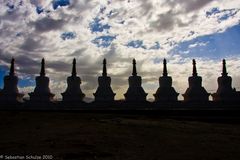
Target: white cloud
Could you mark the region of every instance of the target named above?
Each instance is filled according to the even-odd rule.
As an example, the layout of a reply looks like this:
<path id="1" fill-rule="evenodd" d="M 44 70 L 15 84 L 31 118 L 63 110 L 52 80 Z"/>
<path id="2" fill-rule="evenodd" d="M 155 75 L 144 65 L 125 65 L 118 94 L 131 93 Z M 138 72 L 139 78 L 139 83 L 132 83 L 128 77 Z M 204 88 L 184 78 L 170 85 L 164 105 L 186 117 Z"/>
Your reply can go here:
<path id="1" fill-rule="evenodd" d="M 205 46 L 210 42 L 199 42 L 189 45 L 188 49 L 189 48 L 193 48 L 198 47 Z"/>
<path id="2" fill-rule="evenodd" d="M 48 72 L 48 76 L 52 79 L 51 83 L 51 87 L 54 92 L 60 93 L 64 91 L 66 86 L 66 78 L 69 74 L 71 70 L 71 62 L 73 57 L 77 57 L 78 73 L 83 82 L 82 89 L 90 97 L 97 86 L 97 77 L 101 71 L 101 61 L 105 56 L 109 63 L 108 67 L 109 75 L 113 76 L 112 81 L 112 86 L 118 93 L 117 97 L 122 99 L 122 94 L 127 90 L 127 78 L 131 73 L 131 59 L 136 57 L 139 73 L 144 78 L 143 85 L 149 93 L 149 99 L 154 92 L 153 88 L 157 89 L 158 85 L 157 79 L 161 72 L 161 64 L 154 64 L 152 59 L 157 58 L 161 59 L 165 57 L 169 59 L 169 71 L 173 78 L 174 85 L 177 91 L 183 93 L 187 86 L 187 78 L 191 73 L 191 63 L 190 59 L 184 59 L 179 55 L 169 55 L 168 52 L 176 45 L 171 45 L 198 37 L 223 31 L 230 27 L 239 23 L 240 11 L 234 16 L 220 23 L 217 17 L 206 18 L 206 12 L 215 7 L 222 9 L 231 9 L 240 6 L 240 1 L 236 0 L 229 1 L 225 0 L 216 1 L 210 0 L 196 1 L 174 0 L 140 0 L 142 1 L 133 0 L 129 1 L 125 0 L 111 1 L 110 5 L 105 1 L 93 0 L 89 1 L 87 0 L 71 1 L 71 5 L 53 10 L 51 0 L 43 0 L 24 2 L 23 6 L 18 6 L 14 12 L 8 14 L 6 4 L 7 0 L 0 1 L 0 31 L 1 65 L 6 65 L 6 63 L 13 55 L 20 68 L 20 74 L 32 74 L 36 75 L 39 71 L 39 64 L 42 57 L 46 57 L 46 63 L 49 67 Z M 207 66 L 198 70 L 203 78 L 203 83 L 207 89 L 216 90 L 216 84 L 212 85 L 212 81 L 220 74 L 216 73 L 218 61 L 208 60 L 198 60 L 198 66 Z M 109 48 L 97 48 L 91 41 L 97 37 L 105 34 L 118 35 Z M 143 40 L 145 45 L 150 46 L 156 42 L 160 43 L 161 49 L 157 50 L 146 50 L 142 48 L 128 48 L 124 45 L 130 40 Z M 108 23 L 111 27 L 108 31 L 92 33 L 89 28 L 89 24 L 97 16 L 101 19 L 103 24 Z M 60 36 L 64 31 L 74 32 L 77 34 L 76 39 L 63 41 Z M 233 69 L 239 66 L 240 59 L 230 59 L 228 63 L 232 65 L 228 71 L 233 73 Z M 40 14 L 36 14 L 36 6 L 41 5 L 45 11 Z M 207 43 L 197 43 L 189 46 L 189 48 L 207 45 Z M 99 11 L 101 7 L 107 7 L 102 15 Z M 111 17 L 106 16 L 114 9 L 114 13 Z M 238 86 L 237 80 L 233 80 L 233 84 Z M 28 63 L 22 60 L 28 58 Z M 124 24 L 115 23 L 124 21 Z M 237 75 L 233 74 L 234 79 Z M 192 54 L 186 51 L 186 54 Z"/>

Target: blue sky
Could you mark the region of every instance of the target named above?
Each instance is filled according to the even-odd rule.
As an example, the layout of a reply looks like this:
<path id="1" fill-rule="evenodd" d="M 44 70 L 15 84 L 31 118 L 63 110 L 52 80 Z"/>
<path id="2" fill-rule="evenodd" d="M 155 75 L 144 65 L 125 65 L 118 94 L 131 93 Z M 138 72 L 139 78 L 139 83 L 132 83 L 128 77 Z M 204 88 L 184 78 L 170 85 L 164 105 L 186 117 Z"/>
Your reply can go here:
<path id="1" fill-rule="evenodd" d="M 18 82 L 19 87 L 24 87 L 31 86 L 35 85 L 34 79 L 32 78 L 26 78 L 26 76 L 23 80 L 23 78 L 19 78 L 19 84 Z M 4 67 L 0 67 L 0 88 L 3 88 L 4 76 L 8 75 L 9 73 L 9 72 L 8 68 Z"/>
<path id="2" fill-rule="evenodd" d="M 188 57 L 195 58 L 199 57 L 202 58 L 206 58 L 220 60 L 224 58 L 235 56 L 239 56 L 240 54 L 240 49 L 239 45 L 240 43 L 240 25 L 238 24 L 227 29 L 223 32 L 204 36 L 200 36 L 188 41 L 185 41 L 180 43 L 169 52 L 172 54 L 179 54 L 183 57 Z"/>
<path id="3" fill-rule="evenodd" d="M 196 58 L 199 72 L 203 78 L 203 84 L 209 92 L 217 89 L 216 79 L 220 74 L 222 58 L 227 59 L 228 72 L 233 78 L 233 86 L 240 89 L 240 78 L 236 71 L 240 66 L 240 0 L 217 0 L 191 1 L 179 0 L 172 1 L 166 0 L 127 0 L 117 1 L 109 0 L 105 1 L 93 0 L 32 0 L 28 1 L 16 0 L 1 0 L 0 5 L 0 88 L 4 87 L 2 78 L 8 73 L 9 64 L 12 57 L 16 58 L 16 72 L 19 77 L 19 89 L 25 93 L 30 92 L 34 89 L 34 77 L 39 74 L 41 57 L 45 57 L 46 61 L 47 74 L 51 80 L 50 87 L 57 96 L 66 89 L 66 77 L 70 75 L 72 59 L 77 58 L 77 71 L 83 82 L 81 86 L 87 96 L 91 97 L 97 86 L 97 77 L 101 75 L 102 59 L 106 58 L 108 62 L 108 71 L 112 78 L 112 86 L 117 95 L 117 99 L 122 98 L 128 87 L 127 79 L 131 72 L 131 60 L 136 57 L 138 73 L 143 77 L 143 86 L 151 99 L 158 85 L 158 78 L 162 73 L 162 58 L 167 58 L 169 66 L 169 72 L 173 79 L 173 84 L 178 92 L 183 93 L 187 86 L 187 78 L 191 73 L 191 59 Z"/>
<path id="4" fill-rule="evenodd" d="M 5 68 L 1 68 L 0 71 L 0 84 L 1 86 L 0 87 L 3 88 L 3 78 L 7 73 Z"/>

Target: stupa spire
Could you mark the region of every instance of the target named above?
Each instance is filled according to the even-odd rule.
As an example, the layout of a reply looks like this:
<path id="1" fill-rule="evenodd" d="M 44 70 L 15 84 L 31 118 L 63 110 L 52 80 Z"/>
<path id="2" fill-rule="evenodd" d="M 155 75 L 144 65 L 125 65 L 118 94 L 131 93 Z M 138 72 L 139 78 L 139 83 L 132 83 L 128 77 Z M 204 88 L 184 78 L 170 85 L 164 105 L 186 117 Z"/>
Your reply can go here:
<path id="1" fill-rule="evenodd" d="M 193 68 L 192 76 L 188 78 L 188 82 L 189 86 L 183 95 L 184 99 L 184 101 L 193 102 L 205 102 L 209 101 L 209 95 L 210 95 L 205 89 L 202 85 L 202 77 L 197 75 L 196 63 L 195 59 L 192 60 Z"/>
<path id="2" fill-rule="evenodd" d="M 41 62 L 41 67 L 40 76 L 45 76 L 45 59 L 43 58 Z"/>
<path id="3" fill-rule="evenodd" d="M 167 62 L 165 58 L 163 60 L 163 76 L 159 77 L 159 87 L 154 95 L 155 99 L 155 102 L 173 102 L 177 101 L 178 94 L 172 86 L 172 77 L 170 76 L 168 76 L 167 67 Z"/>
<path id="4" fill-rule="evenodd" d="M 194 76 L 198 76 L 197 75 L 196 62 L 194 58 L 192 62 L 193 66 L 193 71 L 192 75 Z"/>
<path id="5" fill-rule="evenodd" d="M 223 59 L 222 64 L 223 65 L 222 72 L 222 76 L 227 76 L 228 74 L 226 68 L 226 63 L 225 59 Z"/>
<path id="6" fill-rule="evenodd" d="M 73 63 L 72 70 L 72 76 L 76 77 L 75 76 L 77 75 L 76 68 L 76 59 L 74 57 L 73 61 L 72 65 Z"/>
<path id="7" fill-rule="evenodd" d="M 232 77 L 228 75 L 226 67 L 226 62 L 224 58 L 222 61 L 222 76 L 218 77 L 217 81 L 218 83 L 218 88 L 216 92 L 212 94 L 213 100 L 214 101 L 226 102 L 233 101 L 239 101 L 239 93 L 233 88 L 232 87 Z"/>
<path id="8" fill-rule="evenodd" d="M 49 86 L 49 81 L 50 81 L 48 77 L 46 76 L 45 75 L 45 61 L 42 57 L 41 66 L 40 76 L 38 76 L 35 78 L 36 84 L 36 86 L 33 92 L 29 93 L 30 99 L 30 101 L 33 103 L 42 102 L 46 103 L 45 102 L 49 103 L 49 102 L 53 101 L 53 97 L 56 96 L 52 93 L 51 92 Z"/>
<path id="9" fill-rule="evenodd" d="M 164 57 L 163 64 L 163 76 L 168 76 L 167 67 L 167 62 L 165 58 Z"/>
<path id="10" fill-rule="evenodd" d="M 16 59 L 12 58 L 11 63 L 9 75 L 12 76 L 16 73 L 13 72 L 15 71 L 14 62 L 15 64 L 15 60 Z"/>
<path id="11" fill-rule="evenodd" d="M 136 60 L 134 58 L 132 63 L 133 65 L 133 70 L 132 74 L 133 76 L 137 76 L 136 64 Z"/>
<path id="12" fill-rule="evenodd" d="M 71 103 L 82 102 L 83 99 L 85 95 L 82 91 L 80 87 L 81 83 L 81 79 L 78 75 L 77 77 L 76 64 L 76 58 L 74 58 L 72 64 L 72 68 L 71 77 L 70 75 L 67 79 L 67 86 L 66 91 L 62 93 L 63 100 L 64 104 L 66 102 Z"/>
<path id="13" fill-rule="evenodd" d="M 0 103 L 2 106 L 2 103 L 9 104 L 17 104 L 18 102 L 22 102 L 22 98 L 24 95 L 20 93 L 19 94 L 18 87 L 18 77 L 15 75 L 14 70 L 14 58 L 11 59 L 11 64 L 9 70 L 9 75 L 4 76 L 3 81 L 3 89 L 0 89 Z"/>
<path id="14" fill-rule="evenodd" d="M 126 93 L 124 94 L 126 102 L 127 101 L 146 101 L 147 92 L 146 94 L 145 92 L 141 85 L 142 85 L 142 80 L 141 76 L 137 76 L 136 64 L 136 60 L 134 58 L 132 61 L 133 66 L 132 77 L 131 75 L 128 79 L 129 87 Z"/>
<path id="15" fill-rule="evenodd" d="M 103 65 L 102 76 L 99 76 L 98 79 L 98 86 L 96 92 L 92 94 L 95 96 L 95 101 L 100 101 L 105 102 L 114 101 L 114 98 L 115 94 L 112 89 L 111 86 L 111 77 L 107 76 L 107 68 L 106 66 L 107 62 L 105 58 L 103 60 Z"/>
<path id="16" fill-rule="evenodd" d="M 106 63 L 106 59 L 104 57 L 103 64 L 103 69 L 102 76 L 107 76 L 107 72 Z"/>

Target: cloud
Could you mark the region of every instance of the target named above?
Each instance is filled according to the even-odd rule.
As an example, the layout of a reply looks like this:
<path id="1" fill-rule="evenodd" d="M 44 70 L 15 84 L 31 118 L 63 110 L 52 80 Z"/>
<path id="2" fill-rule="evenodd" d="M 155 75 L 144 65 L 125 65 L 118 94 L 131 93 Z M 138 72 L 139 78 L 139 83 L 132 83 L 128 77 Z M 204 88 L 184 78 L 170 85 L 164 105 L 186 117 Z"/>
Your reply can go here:
<path id="1" fill-rule="evenodd" d="M 160 14 L 158 15 L 158 19 L 154 22 L 152 22 L 151 27 L 153 27 L 160 31 L 161 30 L 165 31 L 170 30 L 172 30 L 174 27 L 176 19 L 177 18 L 173 15 L 175 15 L 171 10 L 166 13 L 162 14 Z"/>
<path id="2" fill-rule="evenodd" d="M 34 25 L 36 31 L 41 32 L 45 32 L 53 30 L 60 29 L 62 28 L 64 24 L 64 20 L 58 19 L 54 19 L 46 17 L 41 19 L 40 19 L 35 22 Z"/>
<path id="3" fill-rule="evenodd" d="M 37 49 L 41 47 L 41 43 L 40 45 L 39 41 L 35 40 L 34 39 L 29 37 L 29 39 L 28 37 L 20 47 L 22 49 L 26 51 L 35 51 L 33 50 Z"/>
<path id="4" fill-rule="evenodd" d="M 112 79 L 112 87 L 117 94 L 116 98 L 123 98 L 123 93 L 126 92 L 128 85 L 128 77 L 131 73 L 132 66 L 131 63 L 132 57 L 137 59 L 138 74 L 142 76 L 145 89 L 149 94 L 148 98 L 151 98 L 158 86 L 158 78 L 162 72 L 162 59 L 167 57 L 169 64 L 169 73 L 173 78 L 173 82 L 174 86 L 178 92 L 183 93 L 187 86 L 187 79 L 191 72 L 191 59 L 196 57 L 199 73 L 203 78 L 203 84 L 207 90 L 217 90 L 216 78 L 220 75 L 221 63 L 221 58 L 226 58 L 229 66 L 229 72 L 233 77 L 233 85 L 238 88 L 240 83 L 238 83 L 239 76 L 234 72 L 239 69 L 240 60 L 239 59 L 239 25 L 240 15 L 239 10 L 240 2 L 237 0 L 225 1 L 227 0 L 193 0 L 189 1 L 181 0 L 149 0 L 129 1 L 125 0 L 111 1 L 88 0 L 72 1 L 32 0 L 30 1 L 23 1 L 20 6 L 19 1 L 11 1 L 13 6 L 7 6 L 7 1 L 0 2 L 0 62 L 2 67 L 8 67 L 11 57 L 16 57 L 17 73 L 22 78 L 29 78 L 34 80 L 34 76 L 39 74 L 41 58 L 45 56 L 46 62 L 47 74 L 50 78 L 51 89 L 60 97 L 60 93 L 66 89 L 66 78 L 70 75 L 72 62 L 74 56 L 77 60 L 77 66 L 78 74 L 82 79 L 82 88 L 87 97 L 93 97 L 93 93 L 97 87 L 97 77 L 101 75 L 102 63 L 103 58 L 107 58 L 108 66 L 108 72 Z M 21 88 L 28 91 L 33 89 L 30 82 L 26 81 L 30 86 L 22 86 Z M 52 5 L 56 3 L 55 7 Z"/>
<path id="5" fill-rule="evenodd" d="M 210 42 L 199 42 L 201 43 L 197 43 L 191 44 L 187 47 L 189 48 L 192 48 L 205 46 Z"/>
<path id="6" fill-rule="evenodd" d="M 225 9 L 221 10 L 218 8 L 215 7 L 213 8 L 209 11 L 206 12 L 206 17 L 208 18 L 212 18 L 216 17 L 217 18 L 219 23 L 221 23 L 221 22 L 229 19 L 230 18 L 234 17 L 240 10 L 240 9 L 234 9 L 236 8 L 230 9 Z"/>
<path id="7" fill-rule="evenodd" d="M 170 8 L 176 9 L 178 8 L 186 12 L 190 12 L 195 11 L 200 9 L 206 5 L 214 1 L 215 0 L 200 0 L 202 1 L 194 0 L 189 1 L 179 0 L 167 0 L 164 2 L 168 5 L 172 7 Z"/>

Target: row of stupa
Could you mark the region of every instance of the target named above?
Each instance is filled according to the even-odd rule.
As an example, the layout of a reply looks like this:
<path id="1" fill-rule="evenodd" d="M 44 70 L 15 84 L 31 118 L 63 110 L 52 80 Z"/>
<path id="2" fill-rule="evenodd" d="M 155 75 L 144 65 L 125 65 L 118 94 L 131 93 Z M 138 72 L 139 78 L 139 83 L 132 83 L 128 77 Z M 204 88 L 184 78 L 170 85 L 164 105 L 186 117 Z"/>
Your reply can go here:
<path id="1" fill-rule="evenodd" d="M 238 92 L 232 88 L 232 78 L 228 74 L 226 68 L 226 63 L 224 59 L 223 62 L 222 75 L 218 79 L 218 88 L 216 93 L 211 94 L 213 101 L 220 102 L 229 102 L 238 101 L 240 98 L 240 92 Z M 183 95 L 184 101 L 189 102 L 205 102 L 209 101 L 210 92 L 209 94 L 202 85 L 202 77 L 197 75 L 196 61 L 193 58 L 193 71 L 192 75 L 188 79 L 189 86 L 186 91 Z M 15 74 L 14 64 L 14 60 L 12 58 L 9 75 L 4 76 L 4 86 L 2 90 L 0 90 L 0 102 L 22 102 L 24 94 L 19 93 L 17 85 L 18 83 L 18 78 Z M 36 86 L 33 92 L 29 93 L 30 98 L 29 102 L 50 102 L 54 100 L 54 94 L 50 92 L 49 83 L 49 79 L 45 73 L 45 60 L 42 58 L 40 76 L 36 76 Z M 159 79 L 159 87 L 154 95 L 156 102 L 173 102 L 178 101 L 178 94 L 172 86 L 172 78 L 168 75 L 166 58 L 163 61 L 163 75 Z M 62 95 L 62 102 L 82 102 L 85 95 L 80 88 L 81 80 L 76 71 L 76 59 L 73 59 L 72 74 L 67 79 L 67 87 L 66 91 Z M 133 58 L 133 66 L 132 75 L 128 78 L 129 87 L 127 91 L 124 95 L 125 97 L 125 101 L 139 102 L 140 101 L 146 101 L 147 94 L 142 87 L 142 77 L 137 75 L 136 62 Z M 93 95 L 95 96 L 95 101 L 100 101 L 107 102 L 114 101 L 115 94 L 111 87 L 111 78 L 107 75 L 106 60 L 105 58 L 103 61 L 103 67 L 102 76 L 98 76 L 98 87 L 96 91 Z"/>

